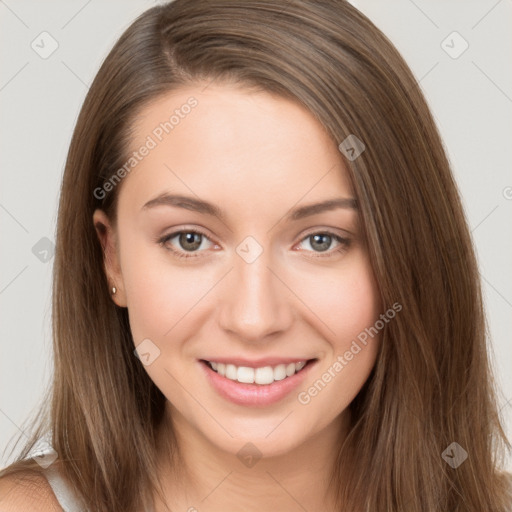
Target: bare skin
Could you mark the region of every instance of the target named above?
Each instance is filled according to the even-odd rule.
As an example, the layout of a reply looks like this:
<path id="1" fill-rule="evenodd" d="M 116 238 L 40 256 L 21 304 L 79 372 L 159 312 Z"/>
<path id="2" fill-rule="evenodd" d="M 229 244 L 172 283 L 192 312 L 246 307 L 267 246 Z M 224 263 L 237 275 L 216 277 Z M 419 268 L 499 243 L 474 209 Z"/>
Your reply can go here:
<path id="1" fill-rule="evenodd" d="M 227 84 L 190 87 L 173 92 L 149 105 L 137 118 L 132 147 L 137 150 L 169 114 L 193 96 L 198 103 L 119 184 L 118 222 L 114 226 L 102 210 L 95 211 L 93 220 L 105 250 L 109 282 L 118 289 L 113 299 L 118 306 L 128 308 L 135 347 L 147 338 L 160 354 L 145 369 L 168 400 L 162 435 L 175 431 L 182 460 L 179 479 L 160 453 L 166 502 L 170 510 L 208 512 L 333 510 L 332 496 L 327 486 L 337 449 L 351 423 L 348 406 L 360 390 L 374 366 L 380 339 L 376 336 L 337 371 L 332 366 L 364 329 L 373 325 L 382 313 L 378 290 L 360 231 L 358 210 L 344 206 L 296 219 L 286 218 L 291 209 L 335 198 L 354 198 L 353 188 L 337 147 L 310 113 L 297 104 L 266 93 L 251 92 Z M 254 360 L 266 357 L 317 359 L 303 384 L 276 403 L 264 407 L 242 406 L 222 397 L 210 384 L 200 360 L 236 356 Z M 166 204 L 143 208 L 147 202 L 165 193 L 179 194 L 210 202 L 223 210 L 224 218 Z M 254 445 L 262 456 L 251 468 L 237 456 L 241 449 Z M 253 262 L 247 262 L 236 249 L 244 246 L 255 255 L 259 245 L 262 251 Z M 201 230 L 193 249 L 178 233 Z M 326 386 L 309 394 L 308 389 L 320 378 Z M 159 500 L 155 501 L 156 512 L 168 510 Z M 174 234 L 161 244 L 163 236 Z M 190 255 L 179 259 L 175 253 Z"/>

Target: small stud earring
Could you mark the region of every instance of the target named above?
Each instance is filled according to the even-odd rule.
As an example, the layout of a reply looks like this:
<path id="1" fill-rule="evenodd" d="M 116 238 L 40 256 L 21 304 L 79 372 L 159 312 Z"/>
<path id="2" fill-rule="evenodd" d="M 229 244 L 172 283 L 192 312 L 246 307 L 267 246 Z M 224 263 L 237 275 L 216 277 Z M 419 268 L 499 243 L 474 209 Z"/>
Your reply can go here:
<path id="1" fill-rule="evenodd" d="M 115 295 L 117 291 L 116 287 L 112 287 L 112 295 Z"/>

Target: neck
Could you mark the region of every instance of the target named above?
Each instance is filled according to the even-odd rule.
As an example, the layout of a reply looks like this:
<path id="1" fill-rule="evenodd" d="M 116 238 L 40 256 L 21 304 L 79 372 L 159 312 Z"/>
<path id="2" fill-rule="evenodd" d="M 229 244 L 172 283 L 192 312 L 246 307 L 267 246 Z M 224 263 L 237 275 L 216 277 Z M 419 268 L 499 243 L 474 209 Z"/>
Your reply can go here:
<path id="1" fill-rule="evenodd" d="M 302 444 L 283 454 L 259 458 L 253 448 L 246 446 L 244 451 L 234 440 L 236 447 L 233 453 L 229 453 L 214 445 L 189 423 L 168 402 L 166 414 L 167 421 L 161 428 L 160 435 L 170 435 L 168 428 L 172 428 L 178 445 L 178 460 L 172 465 L 167 462 L 160 461 L 160 473 L 167 506 L 156 498 L 156 512 L 167 510 L 179 510 L 195 512 L 227 512 L 273 510 L 288 512 L 304 510 L 321 510 L 328 512 L 335 510 L 333 492 L 328 486 L 340 445 L 348 430 L 350 420 L 349 409 L 322 430 L 308 437 Z"/>

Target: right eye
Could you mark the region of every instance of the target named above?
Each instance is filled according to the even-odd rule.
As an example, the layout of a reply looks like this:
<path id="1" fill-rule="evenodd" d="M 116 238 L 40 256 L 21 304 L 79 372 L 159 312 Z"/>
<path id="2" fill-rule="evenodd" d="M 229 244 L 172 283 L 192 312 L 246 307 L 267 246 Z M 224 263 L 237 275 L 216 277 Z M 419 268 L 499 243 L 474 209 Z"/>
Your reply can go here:
<path id="1" fill-rule="evenodd" d="M 203 252 L 198 250 L 202 246 L 205 239 L 209 240 L 206 234 L 196 229 L 182 229 L 166 235 L 158 240 L 158 243 L 172 252 L 176 257 L 181 258 L 198 257 L 194 252 Z M 181 249 L 175 247 L 175 244 L 181 245 Z M 175 243 L 171 243 L 173 239 L 177 239 Z"/>

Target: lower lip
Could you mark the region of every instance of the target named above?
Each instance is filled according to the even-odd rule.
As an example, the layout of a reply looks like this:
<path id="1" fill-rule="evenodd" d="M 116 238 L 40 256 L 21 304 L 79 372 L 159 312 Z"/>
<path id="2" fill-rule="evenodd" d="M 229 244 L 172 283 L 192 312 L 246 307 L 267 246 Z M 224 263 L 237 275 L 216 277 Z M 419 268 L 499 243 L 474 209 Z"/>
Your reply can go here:
<path id="1" fill-rule="evenodd" d="M 214 389 L 224 398 L 238 405 L 258 407 L 267 406 L 278 402 L 288 395 L 301 384 L 309 373 L 312 367 L 316 364 L 316 360 L 312 360 L 302 370 L 292 376 L 279 381 L 275 381 L 271 384 L 265 385 L 241 383 L 232 380 L 222 376 L 210 368 L 208 364 L 203 361 L 198 361 Z"/>

